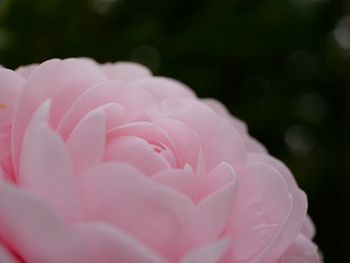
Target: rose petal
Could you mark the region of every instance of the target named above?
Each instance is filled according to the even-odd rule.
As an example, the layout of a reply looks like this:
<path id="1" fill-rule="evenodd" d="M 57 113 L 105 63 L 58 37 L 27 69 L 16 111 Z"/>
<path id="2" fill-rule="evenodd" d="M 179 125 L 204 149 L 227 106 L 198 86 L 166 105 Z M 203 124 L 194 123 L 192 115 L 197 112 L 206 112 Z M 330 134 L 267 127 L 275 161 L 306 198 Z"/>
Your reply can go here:
<path id="1" fill-rule="evenodd" d="M 210 172 L 206 178 L 206 181 L 201 190 L 203 196 L 207 195 L 235 181 L 235 173 L 231 165 L 226 162 L 221 162 Z"/>
<path id="2" fill-rule="evenodd" d="M 6 248 L 1 245 L 1 242 L 0 244 L 0 262 L 3 263 L 19 263 L 7 250 Z"/>
<path id="3" fill-rule="evenodd" d="M 170 167 L 169 163 L 166 160 L 161 154 L 157 153 L 151 145 L 143 139 L 137 137 L 131 136 L 123 136 L 109 142 L 106 150 L 105 161 L 112 161 L 123 162 L 133 166 L 141 170 L 147 175 L 152 175 L 159 171 L 169 169 Z"/>
<path id="4" fill-rule="evenodd" d="M 218 117 L 210 108 L 199 102 L 194 100 L 168 100 L 161 103 L 160 111 L 150 111 L 151 118 L 155 120 L 161 118 L 172 118 L 182 122 L 195 131 L 199 138 L 203 149 L 207 170 L 211 170 L 220 162 L 225 161 L 231 163 L 237 163 L 241 162 L 246 158 L 246 154 L 243 142 L 243 140 L 237 130 L 228 122 L 222 118 Z M 221 146 L 225 144 L 225 148 Z"/>
<path id="5" fill-rule="evenodd" d="M 224 187 L 214 192 L 201 200 L 197 207 L 196 216 L 197 214 L 197 220 L 193 220 L 195 224 L 192 229 L 196 232 L 195 236 L 198 238 L 198 242 L 207 242 L 211 240 L 215 240 L 219 238 L 230 219 L 232 214 L 238 191 L 237 184 L 233 181 Z"/>
<path id="6" fill-rule="evenodd" d="M 96 109 L 87 114 L 78 124 L 74 129 L 69 137 L 66 142 L 66 146 L 72 157 L 75 168 L 76 173 L 80 173 L 82 171 L 99 163 L 103 159 L 105 148 L 105 112 L 101 109 Z"/>
<path id="7" fill-rule="evenodd" d="M 138 86 L 148 92 L 156 101 L 160 102 L 164 100 L 171 99 L 178 99 L 187 98 L 187 99 L 191 98 L 195 99 L 196 97 L 193 91 L 182 83 L 176 80 L 164 77 L 155 77 L 134 81 L 133 84 Z"/>
<path id="8" fill-rule="evenodd" d="M 228 239 L 220 239 L 220 240 L 213 242 L 212 242 L 194 250 L 187 254 L 181 261 L 181 263 L 215 263 L 219 261 L 223 256 L 228 248 L 230 244 L 230 240 Z"/>
<path id="9" fill-rule="evenodd" d="M 0 68 L 0 84 L 1 82 L 0 89 L 0 131 L 4 127 L 12 123 L 12 120 L 15 104 L 17 101 L 21 91 L 21 88 L 24 82 L 23 78 L 14 72 L 10 70 L 4 68 Z"/>
<path id="10" fill-rule="evenodd" d="M 118 118 L 123 117 L 122 121 L 127 122 L 147 119 L 147 112 L 156 106 L 154 99 L 144 91 L 136 86 L 128 85 L 117 82 L 106 82 L 95 86 L 88 90 L 78 98 L 64 117 L 58 126 L 58 131 L 65 139 L 78 121 L 88 112 L 96 108 L 109 103 L 115 103 L 120 104 L 123 110 L 121 115 L 115 116 Z"/>
<path id="11" fill-rule="evenodd" d="M 310 217 L 307 215 L 304 222 L 303 227 L 302 225 L 301 233 L 305 236 L 310 239 L 310 240 L 314 238 L 316 230 L 315 231 L 315 227 Z"/>
<path id="12" fill-rule="evenodd" d="M 152 184 L 150 180 L 144 175 L 134 168 L 126 164 L 110 163 L 105 163 L 87 171 L 81 176 L 81 194 L 85 205 L 84 209 L 88 220 L 93 220 L 102 221 L 120 228 L 169 258 L 177 258 L 180 254 L 183 247 L 182 243 L 187 241 L 181 238 L 186 230 L 185 226 L 189 224 L 189 216 L 194 207 L 190 200 L 184 196 L 171 190 L 170 188 Z"/>
<path id="13" fill-rule="evenodd" d="M 0 235 L 1 239 L 14 249 L 17 254 L 27 262 L 44 263 L 58 263 L 95 262 L 90 253 L 77 238 L 69 227 L 48 207 L 31 194 L 25 192 L 17 189 L 3 182 L 0 182 Z"/>
<path id="14" fill-rule="evenodd" d="M 149 78 L 153 75 L 152 74 L 149 69 L 139 64 L 128 62 L 120 62 L 116 63 L 108 63 L 101 65 L 101 69 L 104 73 L 108 79 L 112 80 L 123 81 L 121 82 L 129 81 L 137 79 Z"/>
<path id="15" fill-rule="evenodd" d="M 98 263 L 109 263 L 113 262 L 132 263 L 164 263 L 168 262 L 149 248 L 120 229 L 101 223 L 89 223 L 87 224 L 83 224 L 79 226 L 79 230 L 83 238 L 88 241 L 90 247 L 90 251 L 93 251 L 98 259 Z"/>
<path id="16" fill-rule="evenodd" d="M 23 87 L 23 91 L 19 99 L 18 106 L 15 112 L 13 124 L 13 136 L 12 140 L 13 156 L 16 172 L 18 163 L 23 137 L 32 115 L 41 104 L 48 99 L 52 98 L 52 109 L 50 122 L 53 127 L 56 127 L 59 121 L 67 110 L 80 94 L 93 85 L 97 83 L 105 80 L 105 77 L 96 65 L 90 61 L 83 59 L 70 59 L 62 60 L 54 59 L 42 63 L 28 78 Z"/>
<path id="17" fill-rule="evenodd" d="M 304 222 L 306 216 L 307 210 L 307 199 L 305 194 L 297 185 L 295 180 L 293 176 L 287 167 L 283 163 L 272 157 L 264 154 L 249 154 L 249 160 L 254 161 L 262 162 L 273 167 L 273 168 L 277 170 L 287 184 L 288 191 L 291 195 L 293 199 L 292 207 L 288 221 L 284 230 L 278 241 L 274 247 L 269 254 L 265 255 L 265 262 L 273 262 L 277 260 L 280 256 L 294 240 L 299 232 Z"/>
<path id="18" fill-rule="evenodd" d="M 191 166 L 192 169 L 196 172 L 198 169 L 198 159 L 200 154 L 202 150 L 199 139 L 197 135 L 193 130 L 183 123 L 179 121 L 171 119 L 164 118 L 164 119 L 155 120 L 155 124 L 163 130 L 171 140 L 179 168 L 183 168 L 186 164 Z"/>
<path id="19" fill-rule="evenodd" d="M 307 238 L 302 234 L 299 234 L 296 238 L 292 244 L 282 256 L 279 260 L 278 263 L 317 263 L 321 262 L 317 247 Z"/>
<path id="20" fill-rule="evenodd" d="M 269 252 L 280 236 L 289 217 L 292 207 L 292 199 L 285 182 L 280 174 L 272 167 L 263 163 L 251 162 L 245 175 L 239 176 L 240 190 L 236 204 L 234 220 L 232 221 L 229 232 L 233 236 L 232 251 L 232 260 L 237 263 L 249 260 L 249 262 L 259 262 L 264 255 Z"/>
<path id="21" fill-rule="evenodd" d="M 27 189 L 41 196 L 63 216 L 68 219 L 75 220 L 80 217 L 80 206 L 78 202 L 78 196 L 75 179 L 73 173 L 69 155 L 65 148 L 62 139 L 50 129 L 45 122 L 48 117 L 48 113 L 50 104 L 47 102 L 40 107 L 34 116 L 29 126 L 25 136 L 21 158 L 21 166 L 20 175 L 18 179 L 18 183 L 21 188 Z"/>
<path id="22" fill-rule="evenodd" d="M 40 64 L 30 64 L 32 65 L 22 66 L 16 69 L 16 73 L 17 73 L 23 77 L 23 78 L 27 79 L 34 70 L 36 70 L 39 65 Z"/>
<path id="23" fill-rule="evenodd" d="M 193 200 L 195 200 L 195 190 L 196 177 L 192 170 L 190 166 L 185 166 L 184 169 L 170 169 L 161 171 L 152 176 L 153 181 L 172 188 L 177 190 L 177 191 L 182 193 Z"/>

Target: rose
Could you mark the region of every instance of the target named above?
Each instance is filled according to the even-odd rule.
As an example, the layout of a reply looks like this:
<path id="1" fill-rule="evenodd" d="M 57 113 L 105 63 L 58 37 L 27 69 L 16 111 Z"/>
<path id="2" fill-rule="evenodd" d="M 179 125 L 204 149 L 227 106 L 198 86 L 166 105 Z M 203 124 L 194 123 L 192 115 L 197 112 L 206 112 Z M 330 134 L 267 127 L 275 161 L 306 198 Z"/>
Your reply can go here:
<path id="1" fill-rule="evenodd" d="M 87 59 L 48 60 L 42 64 L 12 70 L 0 69 L 0 152 L 1 168 L 0 193 L 0 262 L 52 263 L 85 262 L 162 262 L 203 263 L 207 262 L 264 263 L 320 262 L 316 246 L 312 243 L 313 227 L 306 214 L 307 204 L 305 194 L 300 190 L 288 169 L 280 162 L 269 155 L 261 145 L 249 136 L 243 123 L 229 114 L 220 103 L 212 99 L 200 100 L 184 85 L 174 80 L 152 76 L 146 68 L 132 63 L 99 64 Z"/>

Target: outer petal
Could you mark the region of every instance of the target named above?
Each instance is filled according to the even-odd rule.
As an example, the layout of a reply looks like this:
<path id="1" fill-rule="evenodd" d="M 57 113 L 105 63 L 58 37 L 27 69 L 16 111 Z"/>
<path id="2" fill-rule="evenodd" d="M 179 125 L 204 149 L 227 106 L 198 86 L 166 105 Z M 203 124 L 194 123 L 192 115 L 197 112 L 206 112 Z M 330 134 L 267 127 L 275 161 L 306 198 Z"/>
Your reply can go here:
<path id="1" fill-rule="evenodd" d="M 138 79 L 149 78 L 153 75 L 152 74 L 149 69 L 139 64 L 128 62 L 120 62 L 116 63 L 108 63 L 101 65 L 101 69 L 107 77 L 107 78 L 111 80 L 115 80 L 124 82 L 133 80 Z"/>
<path id="2" fill-rule="evenodd" d="M 277 170 L 265 164 L 256 162 L 250 164 L 244 175 L 242 171 L 237 171 L 237 176 L 239 175 L 240 190 L 236 204 L 235 210 L 229 231 L 233 237 L 232 250 L 232 259 L 235 263 L 246 262 L 260 262 L 262 258 L 275 244 L 284 229 L 292 208 L 292 199 L 288 191 L 287 185 Z"/>
<path id="3" fill-rule="evenodd" d="M 119 116 L 114 117 L 119 120 L 118 125 L 122 122 L 127 122 L 139 120 L 147 120 L 147 111 L 148 111 L 154 108 L 156 104 L 154 99 L 147 93 L 138 87 L 130 84 L 124 84 L 115 81 L 111 82 L 102 83 L 91 88 L 79 97 L 61 121 L 58 127 L 58 132 L 62 134 L 63 138 L 66 138 L 76 124 L 82 117 L 95 108 L 111 103 L 118 103 L 122 109 Z"/>
<path id="4" fill-rule="evenodd" d="M 184 194 L 193 200 L 195 200 L 196 190 L 196 176 L 190 166 L 185 166 L 184 169 L 170 169 L 161 171 L 152 176 L 152 180 L 163 185 L 168 186 Z"/>
<path id="5" fill-rule="evenodd" d="M 0 244 L 0 262 L 3 263 L 19 263 L 18 260 L 17 260 L 8 252 L 6 248 L 1 245 L 1 242 Z"/>
<path id="6" fill-rule="evenodd" d="M 150 180 L 138 171 L 130 166 L 124 164 L 110 163 L 104 163 L 88 171 L 80 176 L 81 182 L 81 193 L 85 206 L 86 216 L 88 220 L 95 220 L 102 221 L 120 228 L 169 258 L 175 258 L 179 257 L 185 241 L 182 237 L 184 236 L 185 226 L 189 224 L 189 216 L 194 208 L 190 200 L 167 187 L 152 184 Z"/>
<path id="7" fill-rule="evenodd" d="M 15 113 L 12 143 L 15 168 L 17 170 L 18 161 L 24 135 L 32 115 L 41 104 L 48 99 L 52 98 L 52 110 L 50 118 L 50 122 L 55 128 L 65 112 L 71 105 L 79 95 L 94 84 L 105 80 L 105 77 L 96 65 L 90 61 L 81 59 L 71 59 L 63 60 L 53 59 L 45 62 L 38 67 L 30 76 L 23 87 L 23 91 L 19 100 L 18 106 Z"/>
<path id="8" fill-rule="evenodd" d="M 307 199 L 305 194 L 297 185 L 295 180 L 293 176 L 286 166 L 283 163 L 272 157 L 264 154 L 250 154 L 249 159 L 252 161 L 256 161 L 265 163 L 277 170 L 287 184 L 288 190 L 292 197 L 293 198 L 292 209 L 284 230 L 278 241 L 271 251 L 265 255 L 263 262 L 267 263 L 276 261 L 280 256 L 289 246 L 293 241 L 299 232 L 303 224 L 306 217 L 307 207 Z"/>
<path id="9" fill-rule="evenodd" d="M 278 263 L 319 263 L 321 262 L 317 247 L 307 238 L 302 234 L 299 234 L 292 244 L 282 256 L 279 260 Z"/>
<path id="10" fill-rule="evenodd" d="M 190 252 L 181 260 L 181 263 L 215 263 L 219 261 L 223 256 L 227 250 L 230 244 L 230 240 L 228 239 L 222 239 L 205 245 Z"/>
<path id="11" fill-rule="evenodd" d="M 30 64 L 32 65 L 22 66 L 16 69 L 16 73 L 17 73 L 23 77 L 23 78 L 27 79 L 34 70 L 36 70 L 36 68 L 40 65 L 38 64 Z"/>
<path id="12" fill-rule="evenodd" d="M 12 120 L 15 104 L 19 97 L 24 80 L 23 78 L 14 72 L 8 69 L 0 68 L 0 84 L 1 82 L 0 89 L 0 129 L 12 123 Z"/>
<path id="13" fill-rule="evenodd" d="M 80 217 L 80 207 L 74 174 L 73 173 L 69 155 L 65 148 L 62 139 L 45 124 L 45 120 L 48 116 L 49 104 L 45 103 L 38 110 L 34 116 L 32 121 L 27 131 L 24 142 L 21 158 L 20 176 L 17 182 L 21 188 L 27 189 L 41 196 L 67 219 L 74 220 Z"/>
<path id="14" fill-rule="evenodd" d="M 207 242 L 213 240 L 217 240 L 223 232 L 231 217 L 234 207 L 238 190 L 237 186 L 233 180 L 231 183 L 204 198 L 197 206 L 196 214 L 197 218 L 194 221 L 195 225 L 193 226 L 193 230 L 197 231 L 194 236 L 198 238 L 197 242 Z"/>
<path id="15" fill-rule="evenodd" d="M 88 168 L 98 164 L 103 158 L 105 149 L 105 135 L 106 131 L 105 122 L 105 112 L 101 109 L 96 109 L 85 116 L 78 124 L 75 128 L 66 142 L 67 149 L 68 149 L 72 157 L 76 172 L 78 173 Z"/>
<path id="16" fill-rule="evenodd" d="M 34 196 L 21 190 L 19 190 L 3 182 L 0 182 L 0 238 L 17 253 L 20 257 L 24 258 L 26 262 L 45 263 L 66 263 L 87 262 L 92 263 L 97 262 L 91 256 L 89 252 L 77 238 L 68 226 L 66 226 L 56 214 Z"/>
<path id="17" fill-rule="evenodd" d="M 89 223 L 78 226 L 82 237 L 90 244 L 90 251 L 94 252 L 99 263 L 110 263 L 114 262 L 131 263 L 166 263 L 166 260 L 146 246 L 123 231 L 115 227 L 100 223 Z"/>
<path id="18" fill-rule="evenodd" d="M 196 97 L 193 91 L 188 87 L 176 80 L 163 77 L 154 77 L 152 78 L 144 79 L 133 82 L 134 85 L 138 86 L 148 92 L 154 98 L 159 102 L 169 99 L 182 99 L 186 98 L 188 99 L 192 98 L 195 99 Z"/>
<path id="19" fill-rule="evenodd" d="M 315 227 L 310 217 L 307 215 L 305 219 L 304 223 L 301 230 L 302 234 L 306 236 L 307 238 L 312 239 L 315 235 Z"/>

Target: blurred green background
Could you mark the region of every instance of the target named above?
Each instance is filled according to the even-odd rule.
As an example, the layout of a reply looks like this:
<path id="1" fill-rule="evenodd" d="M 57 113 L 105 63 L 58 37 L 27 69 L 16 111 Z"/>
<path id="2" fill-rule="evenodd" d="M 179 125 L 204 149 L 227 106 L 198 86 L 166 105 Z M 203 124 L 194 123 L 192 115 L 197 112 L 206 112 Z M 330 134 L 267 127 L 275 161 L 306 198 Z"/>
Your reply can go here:
<path id="1" fill-rule="evenodd" d="M 22 64 L 37 63 L 53 57 L 91 57 L 100 62 L 130 60 L 145 64 L 157 75 L 169 76 L 182 81 L 191 87 L 202 97 L 214 97 L 224 102 L 233 114 L 247 122 L 252 135 L 265 144 L 271 153 L 284 161 L 291 168 L 299 183 L 309 196 L 309 211 L 318 229 L 316 240 L 324 254 L 326 262 L 350 262 L 350 188 L 350 62 L 350 1 L 346 0 L 161 0 L 0 0 L 0 63 L 6 67 L 15 68 Z"/>

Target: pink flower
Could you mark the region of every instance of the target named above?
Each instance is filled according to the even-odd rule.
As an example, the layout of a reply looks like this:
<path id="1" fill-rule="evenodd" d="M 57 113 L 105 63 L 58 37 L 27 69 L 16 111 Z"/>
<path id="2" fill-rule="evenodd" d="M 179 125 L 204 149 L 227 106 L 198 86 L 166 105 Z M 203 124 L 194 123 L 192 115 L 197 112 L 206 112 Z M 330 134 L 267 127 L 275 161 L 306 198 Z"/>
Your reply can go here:
<path id="1" fill-rule="evenodd" d="M 0 263 L 22 262 L 29 263 L 163 263 L 167 262 L 196 263 L 271 263 L 320 262 L 316 246 L 310 241 L 314 234 L 313 226 L 307 215 L 307 202 L 305 194 L 299 189 L 291 173 L 281 162 L 270 156 L 262 146 L 248 135 L 244 123 L 230 115 L 220 103 L 211 99 L 198 99 L 190 89 L 175 80 L 153 76 L 145 67 L 131 63 L 99 64 L 87 59 L 54 60 L 33 66 L 21 68 L 15 71 L 0 68 Z"/>

